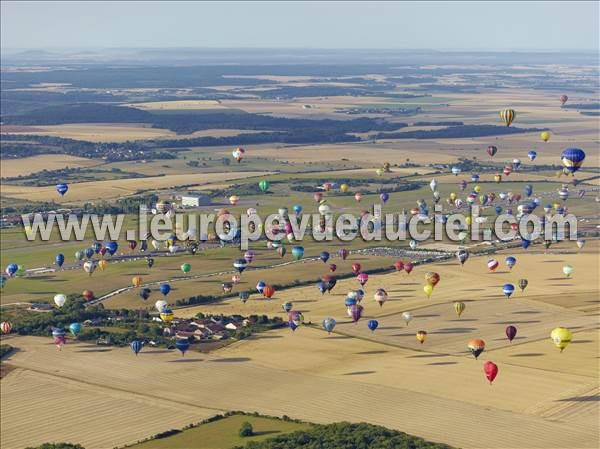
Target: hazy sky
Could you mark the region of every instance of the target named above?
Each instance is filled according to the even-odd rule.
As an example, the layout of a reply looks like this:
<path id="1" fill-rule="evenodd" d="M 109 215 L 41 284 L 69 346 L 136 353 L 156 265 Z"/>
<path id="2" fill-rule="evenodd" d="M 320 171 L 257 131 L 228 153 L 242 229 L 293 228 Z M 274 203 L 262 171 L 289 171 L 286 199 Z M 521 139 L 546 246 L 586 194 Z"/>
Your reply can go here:
<path id="1" fill-rule="evenodd" d="M 599 2 L 550 1 L 546 2 L 402 2 L 228 2 L 56 2 L 8 1 L 1 2 L 1 45 L 6 48 L 95 47 L 254 47 L 464 49 L 494 50 L 517 49 L 572 49 L 589 50 L 599 48 Z"/>

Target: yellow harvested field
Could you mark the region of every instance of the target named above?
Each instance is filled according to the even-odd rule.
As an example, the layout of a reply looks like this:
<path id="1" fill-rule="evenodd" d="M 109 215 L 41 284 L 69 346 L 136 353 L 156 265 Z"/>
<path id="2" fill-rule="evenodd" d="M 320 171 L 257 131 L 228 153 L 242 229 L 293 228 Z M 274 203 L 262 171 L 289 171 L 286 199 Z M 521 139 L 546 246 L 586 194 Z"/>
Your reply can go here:
<path id="1" fill-rule="evenodd" d="M 233 173 L 215 173 L 171 175 L 142 178 L 135 178 L 77 183 L 70 184 L 68 194 L 61 198 L 59 202 L 69 203 L 73 202 L 103 199 L 107 200 L 130 195 L 139 190 L 150 190 L 171 188 L 191 184 L 197 184 L 201 185 L 236 179 L 246 178 L 270 174 L 270 172 L 235 172 Z M 58 200 L 54 186 L 44 187 L 32 187 L 3 185 L 3 195 L 10 197 L 35 201 L 47 201 L 53 198 Z"/>
<path id="2" fill-rule="evenodd" d="M 18 159 L 4 159 L 0 161 L 0 172 L 2 178 L 9 177 L 25 176 L 43 170 L 55 170 L 62 169 L 67 167 L 71 168 L 88 167 L 100 165 L 102 161 L 74 156 L 58 154 L 46 154 L 42 155 Z M 7 186 L 2 186 L 4 196 L 4 190 Z"/>

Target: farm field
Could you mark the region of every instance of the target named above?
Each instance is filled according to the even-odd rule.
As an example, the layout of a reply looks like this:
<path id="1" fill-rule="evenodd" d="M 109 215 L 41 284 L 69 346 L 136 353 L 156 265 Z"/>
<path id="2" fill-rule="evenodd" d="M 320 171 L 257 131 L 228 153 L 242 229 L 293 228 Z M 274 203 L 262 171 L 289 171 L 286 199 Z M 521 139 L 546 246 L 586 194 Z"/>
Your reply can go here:
<path id="1" fill-rule="evenodd" d="M 25 176 L 43 170 L 55 170 L 65 168 L 91 167 L 102 164 L 102 161 L 68 155 L 48 154 L 35 156 L 25 158 L 17 159 L 2 160 L 1 165 L 1 178 L 10 177 Z M 3 184 L 3 196 L 5 186 Z"/>

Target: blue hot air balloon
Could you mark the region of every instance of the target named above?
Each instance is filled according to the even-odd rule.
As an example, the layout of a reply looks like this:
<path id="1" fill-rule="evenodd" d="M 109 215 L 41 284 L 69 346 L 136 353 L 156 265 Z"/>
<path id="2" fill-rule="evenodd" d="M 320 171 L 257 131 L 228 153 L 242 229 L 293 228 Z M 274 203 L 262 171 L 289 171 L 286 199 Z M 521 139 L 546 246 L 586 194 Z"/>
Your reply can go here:
<path id="1" fill-rule="evenodd" d="M 257 291 L 261 294 L 262 294 L 263 290 L 266 286 L 267 284 L 263 281 L 259 281 L 256 286 Z"/>
<path id="2" fill-rule="evenodd" d="M 509 269 L 511 269 L 515 266 L 517 261 L 515 257 L 511 256 L 507 256 L 509 257 L 506 257 L 505 262 Z"/>
<path id="3" fill-rule="evenodd" d="M 298 326 L 295 321 L 291 318 L 288 320 L 288 324 L 291 330 L 294 331 L 296 330 Z"/>
<path id="4" fill-rule="evenodd" d="M 580 149 L 576 148 L 566 148 L 561 154 L 561 160 L 566 169 L 572 174 L 579 170 L 586 156 L 584 151 Z"/>
<path id="5" fill-rule="evenodd" d="M 320 292 L 323 294 L 328 290 L 328 288 L 327 284 L 323 281 L 319 281 L 316 285 Z"/>
<path id="6" fill-rule="evenodd" d="M 88 259 L 92 258 L 94 254 L 94 252 L 93 248 L 86 248 L 84 252 L 85 257 Z"/>
<path id="7" fill-rule="evenodd" d="M 187 337 L 185 338 L 177 338 L 176 341 L 176 347 L 182 354 L 182 356 L 184 356 L 186 351 L 189 349 L 190 344 L 188 339 Z"/>
<path id="8" fill-rule="evenodd" d="M 527 239 L 523 238 L 521 240 L 521 245 L 523 249 L 527 249 L 531 244 L 531 241 Z"/>
<path id="9" fill-rule="evenodd" d="M 325 263 L 329 260 L 330 256 L 329 252 L 325 251 L 322 251 L 319 256 L 320 260 L 324 262 Z"/>
<path id="10" fill-rule="evenodd" d="M 133 340 L 130 345 L 131 349 L 134 353 L 137 356 L 140 351 L 142 350 L 143 344 L 142 342 L 138 340 Z"/>
<path id="11" fill-rule="evenodd" d="M 502 212 L 502 207 L 498 205 L 495 207 L 495 211 L 497 215 L 500 215 Z"/>
<path id="12" fill-rule="evenodd" d="M 349 308 L 358 303 L 358 301 L 356 298 L 350 297 L 346 297 L 345 302 L 344 302 L 346 307 Z"/>
<path id="13" fill-rule="evenodd" d="M 525 193 L 527 197 L 530 197 L 533 191 L 533 188 L 531 184 L 527 184 L 524 189 L 524 193 Z"/>
<path id="14" fill-rule="evenodd" d="M 368 327 L 372 332 L 376 330 L 379 324 L 377 320 L 371 319 L 373 320 L 369 320 L 367 324 L 368 324 Z"/>
<path id="15" fill-rule="evenodd" d="M 115 254 L 118 249 L 118 245 L 117 242 L 113 241 L 108 241 L 105 246 L 107 250 L 111 256 Z"/>
<path id="16" fill-rule="evenodd" d="M 528 156 L 531 162 L 535 160 L 537 156 L 537 152 L 535 150 L 531 150 L 528 152 Z"/>
<path id="17" fill-rule="evenodd" d="M 64 264 L 65 258 L 64 254 L 60 253 L 55 256 L 55 264 L 60 268 Z"/>
<path id="18" fill-rule="evenodd" d="M 165 296 L 167 296 L 171 290 L 171 288 L 170 284 L 166 283 L 162 283 L 159 287 L 160 292 Z"/>
<path id="19" fill-rule="evenodd" d="M 292 255 L 295 260 L 298 260 L 302 258 L 304 254 L 304 247 L 300 246 L 294 246 L 292 249 Z"/>
<path id="20" fill-rule="evenodd" d="M 94 242 L 91 247 L 97 255 L 99 253 L 102 248 L 102 244 L 99 242 Z"/>
<path id="21" fill-rule="evenodd" d="M 385 204 L 389 199 L 389 194 L 386 192 L 384 192 L 380 194 L 380 198 L 383 203 Z"/>
<path id="22" fill-rule="evenodd" d="M 477 174 L 472 174 L 472 179 L 471 177 L 472 182 L 476 182 L 475 183 L 479 181 L 480 180 L 480 176 Z"/>
<path id="23" fill-rule="evenodd" d="M 15 274 L 18 270 L 18 266 L 19 265 L 12 263 L 8 265 L 5 270 L 6 274 L 10 277 L 14 276 Z"/>
<path id="24" fill-rule="evenodd" d="M 503 292 L 506 297 L 509 298 L 513 293 L 515 289 L 514 285 L 513 285 L 509 283 L 503 285 Z"/>
<path id="25" fill-rule="evenodd" d="M 333 318 L 330 317 L 323 320 L 322 323 L 323 328 L 329 333 L 331 333 L 334 328 L 336 324 L 336 320 Z"/>
<path id="26" fill-rule="evenodd" d="M 64 183 L 61 183 L 56 185 L 56 189 L 58 193 L 62 196 L 63 196 L 67 193 L 69 186 L 68 188 L 68 184 Z"/>
<path id="27" fill-rule="evenodd" d="M 293 207 L 293 210 L 296 215 L 300 215 L 302 213 L 303 209 L 301 205 L 297 204 L 296 203 Z"/>
<path id="28" fill-rule="evenodd" d="M 69 327 L 69 330 L 74 337 L 77 338 L 80 333 L 82 329 L 82 325 L 80 323 L 76 322 L 72 323 L 71 323 Z"/>
<path id="29" fill-rule="evenodd" d="M 7 281 L 7 278 L 3 276 L 0 276 L 0 288 L 3 288 L 5 285 Z"/>

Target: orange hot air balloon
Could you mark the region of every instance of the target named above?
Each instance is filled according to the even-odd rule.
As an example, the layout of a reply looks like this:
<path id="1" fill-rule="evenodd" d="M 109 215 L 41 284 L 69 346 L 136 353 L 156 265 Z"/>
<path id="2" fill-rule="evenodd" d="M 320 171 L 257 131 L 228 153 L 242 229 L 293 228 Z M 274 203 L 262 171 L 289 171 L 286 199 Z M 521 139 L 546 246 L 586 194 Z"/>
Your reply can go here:
<path id="1" fill-rule="evenodd" d="M 140 276 L 136 276 L 132 278 L 132 283 L 134 287 L 140 287 L 142 284 L 142 279 Z"/>
<path id="2" fill-rule="evenodd" d="M 275 291 L 274 287 L 270 285 L 268 285 L 264 287 L 262 292 L 264 297 L 269 298 L 269 299 L 274 295 Z"/>
<path id="3" fill-rule="evenodd" d="M 416 333 L 416 337 L 418 341 L 422 344 L 424 343 L 427 337 L 427 332 L 422 330 L 420 330 Z"/>
<path id="4" fill-rule="evenodd" d="M 98 267 L 102 270 L 100 271 L 104 271 L 107 266 L 108 266 L 108 262 L 105 260 L 103 259 L 98 262 Z"/>
<path id="5" fill-rule="evenodd" d="M 479 339 L 473 339 L 468 342 L 468 349 L 475 358 L 477 359 L 480 354 L 484 351 L 485 347 L 485 343 L 483 340 Z"/>

